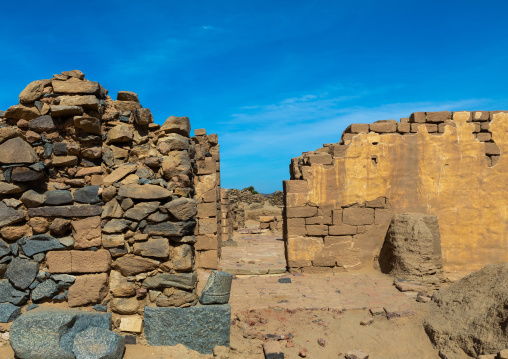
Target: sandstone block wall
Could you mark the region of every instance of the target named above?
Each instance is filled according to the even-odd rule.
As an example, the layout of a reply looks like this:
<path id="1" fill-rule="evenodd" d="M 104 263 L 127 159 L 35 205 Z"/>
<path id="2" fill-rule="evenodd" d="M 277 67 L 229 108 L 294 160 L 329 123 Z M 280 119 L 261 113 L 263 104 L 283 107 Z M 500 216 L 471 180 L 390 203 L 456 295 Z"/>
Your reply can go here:
<path id="1" fill-rule="evenodd" d="M 375 265 L 391 218 L 396 213 L 416 212 L 437 215 L 439 219 L 444 271 L 473 271 L 489 264 L 506 262 L 508 258 L 506 200 L 502 194 L 508 184 L 506 169 L 508 165 L 502 151 L 508 147 L 508 113 L 500 111 L 448 112 L 415 112 L 408 118 L 375 122 L 371 124 L 353 124 L 344 131 L 340 143 L 326 144 L 318 150 L 304 153 L 299 157 L 292 159 L 290 168 L 291 180 L 284 182 L 285 218 L 284 234 L 289 268 L 294 270 L 321 271 L 353 270 Z"/>
<path id="2" fill-rule="evenodd" d="M 220 180 L 220 158 L 218 138 L 217 134 L 206 135 L 206 129 L 196 129 L 192 139 L 195 144 L 197 170 L 194 181 L 198 211 L 197 216 L 197 226 L 195 232 L 197 238 L 197 242 L 195 246 L 197 256 L 196 261 L 197 267 L 207 269 L 218 269 L 220 259 L 223 228 L 222 225 L 222 196 Z"/>
<path id="3" fill-rule="evenodd" d="M 49 80 L 34 81 L 19 95 L 20 103 L 0 113 L 0 237 L 0 303 L 9 302 L 20 306 L 45 302 L 65 302 L 71 307 L 99 305 L 98 310 L 111 310 L 116 328 L 121 331 L 140 333 L 142 329 L 142 314 L 145 306 L 188 306 L 197 304 L 195 262 L 195 231 L 198 206 L 195 198 L 194 175 L 203 172 L 196 144 L 189 138 L 190 126 L 188 118 L 170 116 L 162 126 L 155 124 L 150 110 L 142 107 L 135 92 L 121 91 L 114 101 L 99 83 L 86 80 L 80 70 L 55 75 Z"/>
<path id="4" fill-rule="evenodd" d="M 233 236 L 233 217 L 229 198 L 227 189 L 221 189 L 221 221 L 222 237 L 223 241 L 232 240 Z"/>

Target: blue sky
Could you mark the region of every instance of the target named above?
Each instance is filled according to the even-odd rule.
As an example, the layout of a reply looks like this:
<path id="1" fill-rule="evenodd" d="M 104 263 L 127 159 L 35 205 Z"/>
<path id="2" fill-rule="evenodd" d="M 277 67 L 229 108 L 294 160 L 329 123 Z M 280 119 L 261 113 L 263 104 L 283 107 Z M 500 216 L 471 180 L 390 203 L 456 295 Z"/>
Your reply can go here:
<path id="1" fill-rule="evenodd" d="M 327 143 L 336 142 L 349 123 L 405 117 L 415 111 L 508 109 L 508 26 L 506 20 L 508 1 L 330 1 L 295 0 L 169 1 L 47 1 L 3 2 L 0 6 L 2 34 L 0 38 L 0 109 L 4 110 L 18 101 L 18 93 L 32 80 L 46 78 L 65 70 L 81 69 L 88 79 L 101 82 L 115 99 L 119 90 L 137 91 L 143 106 L 151 109 L 157 123 L 162 124 L 169 115 L 189 116 L 193 128 L 206 128 L 209 133 L 218 133 L 221 146 L 222 185 L 226 188 L 243 188 L 251 185 L 265 193 L 282 189 L 282 180 L 289 179 L 289 159 Z"/>

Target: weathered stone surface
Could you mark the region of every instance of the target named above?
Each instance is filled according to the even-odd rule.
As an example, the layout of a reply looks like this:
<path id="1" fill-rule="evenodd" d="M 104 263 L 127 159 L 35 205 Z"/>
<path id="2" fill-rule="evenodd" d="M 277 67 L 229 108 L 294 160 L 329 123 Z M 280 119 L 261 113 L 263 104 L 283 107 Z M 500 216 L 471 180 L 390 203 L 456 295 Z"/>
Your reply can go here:
<path id="1" fill-rule="evenodd" d="M 13 208 L 5 206 L 0 205 L 0 228 L 11 225 L 15 223 L 19 222 L 25 219 L 25 216 L 23 210 L 17 210 Z"/>
<path id="2" fill-rule="evenodd" d="M 79 249 L 93 247 L 101 245 L 101 218 L 98 216 L 77 220 L 71 221 L 73 237 L 75 242 L 74 248 Z"/>
<path id="3" fill-rule="evenodd" d="M 105 186 L 110 186 L 115 183 L 119 181 L 129 174 L 136 171 L 137 169 L 137 165 L 135 164 L 126 164 L 121 166 L 120 166 L 113 171 L 112 173 L 105 177 L 103 181 Z"/>
<path id="4" fill-rule="evenodd" d="M 122 218 L 124 214 L 124 212 L 122 208 L 116 199 L 113 199 L 106 203 L 106 204 L 103 208 L 103 214 L 102 212 L 101 218 Z"/>
<path id="5" fill-rule="evenodd" d="M 182 221 L 186 221 L 194 217 L 198 212 L 196 199 L 181 198 L 176 199 L 165 204 L 165 208 L 167 208 L 170 213 L 177 219 Z"/>
<path id="6" fill-rule="evenodd" d="M 135 295 L 136 291 L 136 286 L 132 282 L 128 282 L 125 276 L 123 276 L 119 271 L 112 270 L 110 273 L 110 280 L 109 285 L 111 293 L 116 297 L 130 297 Z"/>
<path id="7" fill-rule="evenodd" d="M 177 133 L 184 136 L 189 137 L 191 129 L 190 121 L 189 121 L 188 117 L 179 117 L 171 116 L 166 119 L 164 124 L 162 125 L 161 130 L 167 133 Z"/>
<path id="8" fill-rule="evenodd" d="M 398 214 L 394 216 L 390 224 L 379 258 L 380 269 L 384 273 L 388 273 L 402 279 L 416 279 L 420 281 L 434 283 L 439 282 L 442 278 L 442 269 L 441 246 L 438 221 L 437 216 L 427 215 L 416 213 L 410 214 Z"/>
<path id="9" fill-rule="evenodd" d="M 348 208 L 343 208 L 343 223 L 349 225 L 369 225 L 374 224 L 374 208 L 361 208 L 352 207 Z"/>
<path id="10" fill-rule="evenodd" d="M 171 346 L 183 343 L 186 347 L 204 354 L 208 354 L 212 353 L 215 346 L 229 346 L 231 310 L 229 304 L 224 305 L 214 305 L 198 307 L 178 308 L 160 308 L 146 307 L 144 312 L 145 334 L 147 340 L 149 344 L 154 346 L 161 345 L 166 345 Z"/>
<path id="11" fill-rule="evenodd" d="M 133 137 L 133 128 L 127 125 L 117 125 L 109 130 L 108 132 L 107 143 L 126 142 L 131 141 Z"/>
<path id="12" fill-rule="evenodd" d="M 111 256 L 108 250 L 100 249 L 96 251 L 79 251 L 81 250 L 53 251 L 47 253 L 47 264 L 50 273 L 97 273 L 106 272 L 109 270 L 109 266 L 111 262 Z"/>
<path id="13" fill-rule="evenodd" d="M 15 167 L 12 171 L 11 177 L 11 181 L 16 182 L 29 182 L 38 180 L 42 178 L 42 172 L 33 170 L 29 168 L 25 167 Z"/>
<path id="14" fill-rule="evenodd" d="M 74 201 L 78 202 L 79 203 L 94 204 L 100 202 L 101 202 L 101 200 L 98 195 L 99 190 L 99 186 L 85 186 L 85 187 L 75 190 L 73 194 Z"/>
<path id="15" fill-rule="evenodd" d="M 85 205 L 75 205 L 71 206 L 46 207 L 34 208 L 30 208 L 28 211 L 28 215 L 31 217 L 35 217 L 39 216 L 44 217 L 64 217 L 68 218 L 75 217 L 85 217 L 101 215 L 103 209 L 99 206 Z"/>
<path id="16" fill-rule="evenodd" d="M 18 119 L 23 119 L 29 121 L 41 115 L 39 111 L 35 106 L 29 105 L 24 106 L 26 105 L 18 104 L 20 105 L 16 105 L 9 107 L 5 113 L 5 117 L 8 118 Z"/>
<path id="17" fill-rule="evenodd" d="M 229 273 L 213 270 L 210 275 L 205 286 L 202 291 L 200 299 L 200 303 L 205 305 L 212 304 L 226 304 L 229 300 L 233 275 Z"/>
<path id="18" fill-rule="evenodd" d="M 162 167 L 165 179 L 169 180 L 173 177 L 177 175 L 188 175 L 192 172 L 192 167 L 191 160 L 187 151 L 171 151 L 164 158 L 162 163 Z"/>
<path id="19" fill-rule="evenodd" d="M 172 192 L 162 187 L 148 184 L 146 185 L 130 184 L 123 186 L 119 189 L 118 195 L 135 199 L 148 200 L 153 200 L 164 199 L 169 198 L 172 194 Z"/>
<path id="20" fill-rule="evenodd" d="M 166 288 L 163 292 L 164 294 L 157 297 L 156 301 L 156 305 L 160 307 L 188 307 L 197 303 L 197 294 L 193 291 L 188 291 L 182 290 L 175 288 Z"/>
<path id="21" fill-rule="evenodd" d="M 0 303 L 0 323 L 6 323 L 14 321 L 16 318 L 20 316 L 21 312 L 21 308 L 16 306 L 11 303 Z"/>
<path id="22" fill-rule="evenodd" d="M 47 232 L 50 224 L 48 219 L 43 217 L 31 217 L 29 221 L 30 227 L 31 227 L 34 234 L 41 234 Z"/>
<path id="23" fill-rule="evenodd" d="M 193 258 L 193 249 L 191 245 L 184 243 L 177 245 L 173 245 L 170 256 L 172 264 L 172 268 L 177 271 L 188 271 L 192 270 L 194 261 Z"/>
<path id="24" fill-rule="evenodd" d="M 53 120 L 51 116 L 47 115 L 43 115 L 45 116 L 40 116 L 36 118 L 29 122 L 29 129 L 38 133 L 41 133 L 54 130 L 56 127 Z"/>
<path id="25" fill-rule="evenodd" d="M 16 129 L 12 127 L 4 127 L 0 128 L 0 143 L 2 143 L 9 139 L 16 137 L 21 137 L 21 133 Z"/>
<path id="26" fill-rule="evenodd" d="M 71 222 L 70 220 L 61 218 L 55 218 L 52 222 L 49 227 L 49 229 L 52 235 L 57 236 L 62 236 L 69 230 Z"/>
<path id="27" fill-rule="evenodd" d="M 36 302 L 47 299 L 50 299 L 57 294 L 58 294 L 59 290 L 58 286 L 56 284 L 53 280 L 49 279 L 46 280 L 39 284 L 32 290 L 31 294 L 31 298 L 33 302 Z"/>
<path id="28" fill-rule="evenodd" d="M 75 116 L 74 119 L 74 124 L 77 128 L 81 129 L 86 132 L 89 133 L 100 135 L 101 133 L 101 124 L 99 119 L 93 117 L 83 116 Z"/>
<path id="29" fill-rule="evenodd" d="M 136 314 L 139 308 L 140 303 L 139 302 L 136 298 L 137 297 L 131 297 L 129 298 L 114 298 L 111 302 L 111 310 L 116 313 L 128 315 L 131 314 Z"/>
<path id="30" fill-rule="evenodd" d="M 71 78 L 65 81 L 53 80 L 52 85 L 55 93 L 60 94 L 95 94 L 99 92 L 99 83 L 85 80 L 80 80 L 76 78 Z"/>
<path id="31" fill-rule="evenodd" d="M 16 137 L 8 140 L 1 144 L 0 145 L 0 163 L 8 164 L 21 163 L 34 163 L 38 161 L 38 157 L 35 152 L 33 148 L 25 141 L 21 137 Z"/>
<path id="32" fill-rule="evenodd" d="M 82 71 L 78 70 L 71 70 L 69 71 L 64 71 L 61 73 L 63 76 L 75 78 L 81 80 L 85 79 L 85 75 Z"/>
<path id="33" fill-rule="evenodd" d="M 20 316 L 12 325 L 10 329 L 10 343 L 17 356 L 22 359 L 46 358 L 57 359 L 74 359 L 75 357 L 72 351 L 75 335 L 91 327 L 97 327 L 105 329 L 111 329 L 111 313 L 106 313 L 88 312 L 71 309 L 45 309 L 40 308 L 26 312 Z"/>
<path id="34" fill-rule="evenodd" d="M 12 286 L 12 284 L 6 279 L 0 279 L 0 303 L 9 302 L 15 305 L 22 305 L 27 302 L 29 291 L 21 291 Z M 27 274 L 30 275 L 30 273 Z"/>
<path id="35" fill-rule="evenodd" d="M 169 288 L 173 287 L 185 290 L 191 290 L 195 287 L 197 280 L 196 273 L 183 273 L 175 274 L 163 273 L 159 273 L 154 276 L 146 278 L 143 283 L 143 288 L 151 289 L 164 288 Z"/>
<path id="36" fill-rule="evenodd" d="M 124 246 L 125 244 L 124 234 L 115 234 L 113 235 L 103 235 L 102 240 L 102 245 L 106 248 L 110 248 Z"/>
<path id="37" fill-rule="evenodd" d="M 42 205 L 46 201 L 46 197 L 43 195 L 38 193 L 33 190 L 29 190 L 25 192 L 24 192 L 20 199 L 21 201 L 26 207 L 31 208 L 38 207 Z"/>
<path id="38" fill-rule="evenodd" d="M 38 263 L 24 258 L 19 257 L 15 257 L 11 262 L 4 276 L 16 287 L 20 289 L 27 289 L 31 285 L 35 278 L 38 272 L 39 267 Z"/>
<path id="39" fill-rule="evenodd" d="M 140 108 L 142 107 L 138 101 L 115 101 L 114 104 L 115 108 L 121 113 L 127 111 L 133 111 L 138 108 Z"/>
<path id="40" fill-rule="evenodd" d="M 149 257 L 159 258 L 163 258 L 168 257 L 170 248 L 168 238 L 158 237 L 156 238 L 151 238 L 146 241 L 142 242 L 138 242 L 134 244 L 134 254 Z"/>
<path id="41" fill-rule="evenodd" d="M 51 190 L 53 191 L 48 191 L 43 194 L 46 198 L 44 205 L 48 205 L 56 205 L 55 206 L 74 203 L 73 202 L 73 198 L 71 192 L 66 190 Z"/>
<path id="42" fill-rule="evenodd" d="M 126 332 L 141 333 L 143 329 L 143 319 L 141 316 L 135 315 L 131 315 L 133 316 L 128 316 L 120 318 L 120 325 L 119 327 L 120 331 Z"/>
<path id="43" fill-rule="evenodd" d="M 130 101 L 139 102 L 138 96 L 136 93 L 129 91 L 119 91 L 117 95 L 117 100 L 120 101 Z"/>
<path id="44" fill-rule="evenodd" d="M 109 234 L 114 233 L 120 233 L 124 231 L 130 224 L 130 221 L 129 221 L 122 219 L 112 219 L 104 225 L 102 231 Z"/>
<path id="45" fill-rule="evenodd" d="M 488 266 L 435 293 L 431 300 L 428 314 L 424 321 L 425 330 L 436 347 L 449 358 L 465 358 L 476 357 L 484 353 L 495 353 L 508 347 L 508 339 L 505 333 L 504 321 L 499 319 L 508 317 L 508 310 L 505 304 L 508 300 L 508 265 L 504 264 Z"/>
<path id="46" fill-rule="evenodd" d="M 0 229 L 0 235 L 5 239 L 9 241 L 13 241 L 17 240 L 25 235 L 31 235 L 30 227 L 26 224 L 25 225 L 17 226 L 10 226 L 4 227 Z"/>
<path id="47" fill-rule="evenodd" d="M 125 348 L 125 338 L 122 336 L 104 328 L 91 327 L 80 332 L 75 336 L 73 344 L 73 352 L 76 358 L 113 359 L 122 359 Z"/>
<path id="48" fill-rule="evenodd" d="M 125 276 L 130 276 L 138 274 L 143 272 L 147 272 L 155 269 L 159 266 L 159 262 L 148 258 L 144 258 L 128 254 L 117 259 L 112 263 L 112 268 L 113 268 L 119 271 Z"/>
<path id="49" fill-rule="evenodd" d="M 98 109 L 99 105 L 99 100 L 93 95 L 84 95 L 82 96 L 61 96 L 59 97 L 60 101 L 60 105 L 67 106 L 79 106 L 87 108 L 96 109 Z"/>
<path id="50" fill-rule="evenodd" d="M 191 220 L 192 221 L 178 222 L 167 222 L 152 224 L 147 225 L 143 231 L 143 233 L 153 236 L 176 237 L 181 237 L 186 236 L 192 234 L 196 225 L 195 221 Z"/>
<path id="51" fill-rule="evenodd" d="M 146 108 L 139 108 L 141 109 L 136 109 L 133 111 L 134 117 L 134 123 L 141 126 L 145 126 L 151 123 L 153 123 L 153 117 L 151 112 L 150 109 Z"/>
<path id="52" fill-rule="evenodd" d="M 34 254 L 46 252 L 55 249 L 64 248 L 64 246 L 55 238 L 49 235 L 45 234 L 38 234 L 28 238 L 25 243 L 21 245 L 24 253 L 28 256 L 33 256 Z"/>
<path id="53" fill-rule="evenodd" d="M 76 277 L 76 280 L 73 285 L 69 288 L 68 297 L 68 303 L 70 307 L 82 306 L 101 303 L 108 293 L 108 275 L 104 272 L 99 274 L 89 274 Z"/>
<path id="54" fill-rule="evenodd" d="M 27 85 L 24 90 L 20 93 L 19 98 L 20 103 L 25 104 L 31 103 L 35 101 L 40 98 L 43 94 L 43 85 L 42 83 L 39 79 L 38 81 L 34 81 Z"/>
<path id="55" fill-rule="evenodd" d="M 149 215 L 158 209 L 160 205 L 160 202 L 143 202 L 129 209 L 125 212 L 124 217 L 130 219 L 138 221 L 140 221 L 144 219 Z"/>
<path id="56" fill-rule="evenodd" d="M 70 106 L 56 105 L 52 105 L 51 108 L 51 112 L 52 116 L 71 116 L 82 115 L 83 113 L 83 108 L 79 106 Z"/>
<path id="57" fill-rule="evenodd" d="M 76 156 L 54 156 L 51 161 L 51 164 L 56 167 L 61 166 L 73 166 L 78 164 L 78 157 Z"/>
<path id="58" fill-rule="evenodd" d="M 8 194 L 19 193 L 23 191 L 23 188 L 18 185 L 13 184 L 4 182 L 0 182 L 0 195 L 4 195 Z"/>

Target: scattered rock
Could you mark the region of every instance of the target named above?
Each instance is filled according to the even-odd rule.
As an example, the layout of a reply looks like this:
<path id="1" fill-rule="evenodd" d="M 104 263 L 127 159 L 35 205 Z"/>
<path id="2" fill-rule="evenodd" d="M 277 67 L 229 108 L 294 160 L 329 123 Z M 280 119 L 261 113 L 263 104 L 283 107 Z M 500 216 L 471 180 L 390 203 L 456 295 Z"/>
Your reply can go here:
<path id="1" fill-rule="evenodd" d="M 208 278 L 207 282 L 205 286 L 202 291 L 200 299 L 200 303 L 205 305 L 210 304 L 226 304 L 229 300 L 233 275 L 229 273 L 213 270 Z"/>
<path id="2" fill-rule="evenodd" d="M 358 350 L 351 350 L 353 351 L 348 351 L 345 356 L 345 359 L 369 359 L 369 354 L 366 354 L 365 352 Z"/>

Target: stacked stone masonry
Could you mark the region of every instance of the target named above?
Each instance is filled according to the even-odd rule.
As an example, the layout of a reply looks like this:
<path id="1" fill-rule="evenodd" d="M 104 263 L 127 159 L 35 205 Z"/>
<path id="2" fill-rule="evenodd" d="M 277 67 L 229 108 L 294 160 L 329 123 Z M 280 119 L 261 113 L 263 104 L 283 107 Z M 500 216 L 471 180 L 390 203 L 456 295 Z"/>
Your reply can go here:
<path id="1" fill-rule="evenodd" d="M 20 307 L 44 302 L 67 302 L 69 307 L 98 305 L 97 310 L 112 311 L 115 330 L 141 334 L 144 306 L 178 307 L 191 306 L 197 304 L 196 248 L 198 257 L 205 246 L 197 239 L 205 232 L 207 221 L 201 211 L 210 203 L 212 233 L 217 233 L 217 180 L 214 176 L 211 192 L 205 191 L 202 179 L 207 174 L 218 176 L 218 155 L 217 136 L 209 136 L 211 158 L 201 150 L 200 142 L 190 138 L 190 123 L 187 117 L 169 117 L 162 126 L 154 123 L 150 109 L 142 107 L 135 92 L 120 91 L 115 101 L 99 83 L 85 80 L 82 72 L 75 70 L 56 75 L 52 79 L 31 82 L 19 96 L 20 102 L 0 114 L 0 306 L 9 303 Z M 217 239 L 215 239 L 215 258 L 217 253 Z M 196 215 L 200 222 L 196 228 Z"/>
<path id="2" fill-rule="evenodd" d="M 221 221 L 222 239 L 226 241 L 232 240 L 233 236 L 233 217 L 229 199 L 228 194 L 228 189 L 221 189 Z"/>
<path id="3" fill-rule="evenodd" d="M 218 269 L 221 251 L 222 235 L 222 194 L 220 182 L 220 158 L 218 138 L 217 134 L 206 135 L 206 129 L 196 129 L 192 139 L 195 144 L 196 154 L 197 171 L 194 180 L 198 212 L 197 213 L 197 224 L 195 232 L 197 239 L 195 246 L 197 258 L 196 259 L 196 264 L 198 268 L 211 269 Z"/>
<path id="4" fill-rule="evenodd" d="M 400 120 L 377 121 L 371 124 L 352 124 L 342 133 L 341 141 L 335 144 L 326 144 L 321 148 L 292 159 L 290 167 L 291 180 L 284 182 L 284 235 L 289 269 L 294 271 L 323 272 L 353 270 L 372 265 L 377 266 L 376 261 L 393 214 L 413 212 L 438 215 L 439 221 L 444 269 L 448 271 L 470 271 L 479 269 L 488 264 L 503 263 L 508 260 L 508 246 L 504 239 L 507 234 L 507 200 L 503 194 L 508 182 L 507 170 L 508 164 L 502 153 L 508 146 L 508 112 L 498 111 L 444 112 L 418 112 Z"/>

